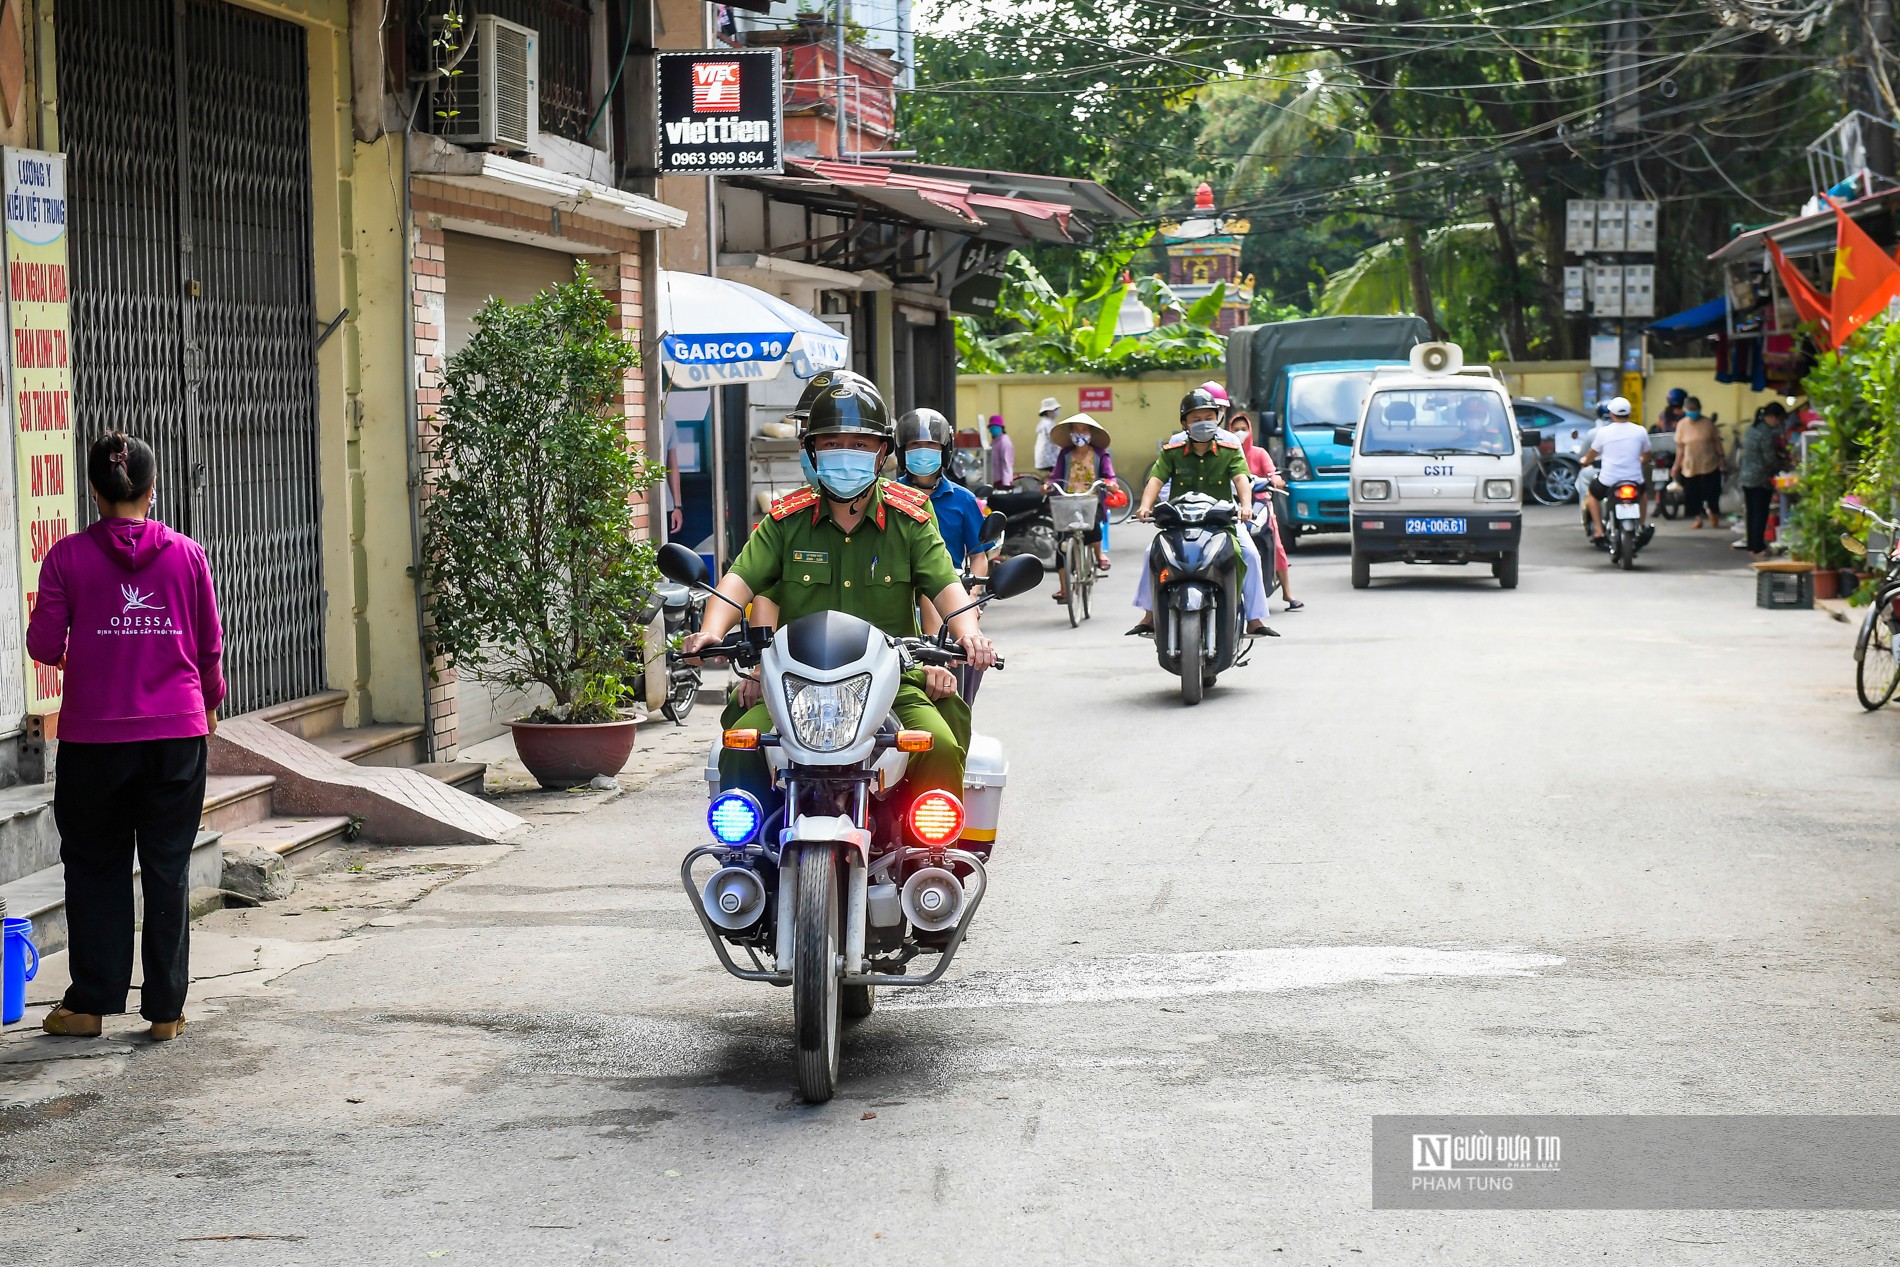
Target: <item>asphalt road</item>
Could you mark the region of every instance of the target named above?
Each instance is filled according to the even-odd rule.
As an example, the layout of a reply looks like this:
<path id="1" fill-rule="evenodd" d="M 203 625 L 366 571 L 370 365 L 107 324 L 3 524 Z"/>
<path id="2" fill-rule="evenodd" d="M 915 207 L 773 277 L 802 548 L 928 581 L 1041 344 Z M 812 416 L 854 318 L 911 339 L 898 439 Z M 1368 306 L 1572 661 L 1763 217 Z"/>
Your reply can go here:
<path id="1" fill-rule="evenodd" d="M 337 944 L 346 948 L 206 1017 L 168 1048 L 140 1048 L 56 1099 L 0 1115 L 0 1262 L 93 1263 L 123 1256 L 206 1263 L 628 1262 L 909 1263 L 1876 1263 L 1900 1256 L 1891 1212 L 1420 1212 L 1370 1208 L 1370 1118 L 1382 1113 L 1900 1113 L 1900 1004 L 1895 987 L 1899 715 L 1863 716 L 1852 698 L 1851 629 L 1818 613 L 1760 611 L 1728 535 L 1668 526 L 1631 575 L 1582 545 L 1570 511 L 1532 511 L 1521 589 L 1505 593 L 1479 570 L 1378 568 L 1370 592 L 1350 591 L 1343 547 L 1321 544 L 1296 555 L 1296 591 L 1311 604 L 1191 710 L 1126 626 L 1142 534 L 1124 528 L 1096 619 L 1073 631 L 1044 593 L 1017 599 L 989 621 L 1011 667 L 987 680 L 976 716 L 1013 759 L 991 896 L 953 978 L 855 1025 L 837 1101 L 808 1109 L 791 1092 L 788 995 L 719 972 L 677 888 L 677 859 L 703 832 L 703 790 L 692 770 L 544 832 L 529 846 Z"/>

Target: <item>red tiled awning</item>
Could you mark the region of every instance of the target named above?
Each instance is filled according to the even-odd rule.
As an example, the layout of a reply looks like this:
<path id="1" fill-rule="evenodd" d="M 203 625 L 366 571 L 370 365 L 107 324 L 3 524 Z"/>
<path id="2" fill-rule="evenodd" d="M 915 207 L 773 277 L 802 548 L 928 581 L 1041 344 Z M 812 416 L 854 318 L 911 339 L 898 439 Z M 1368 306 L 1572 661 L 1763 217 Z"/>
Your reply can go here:
<path id="1" fill-rule="evenodd" d="M 903 216 L 935 228 L 1009 240 L 1073 243 L 1079 240 L 1071 231 L 1072 208 L 1061 204 L 976 192 L 968 182 L 895 170 L 883 166 L 814 159 L 787 161 L 786 180 L 826 183 Z"/>

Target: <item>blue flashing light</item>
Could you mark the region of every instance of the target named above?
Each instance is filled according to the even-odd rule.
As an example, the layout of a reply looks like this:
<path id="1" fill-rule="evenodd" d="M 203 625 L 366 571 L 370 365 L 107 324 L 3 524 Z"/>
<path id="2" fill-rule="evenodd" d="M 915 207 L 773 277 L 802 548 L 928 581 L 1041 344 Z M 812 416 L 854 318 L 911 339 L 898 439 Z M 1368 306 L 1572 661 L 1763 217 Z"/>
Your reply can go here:
<path id="1" fill-rule="evenodd" d="M 734 846 L 750 843 L 758 832 L 763 816 L 759 802 L 748 792 L 736 790 L 723 793 L 712 802 L 708 814 L 708 822 L 712 835 L 723 844 Z"/>

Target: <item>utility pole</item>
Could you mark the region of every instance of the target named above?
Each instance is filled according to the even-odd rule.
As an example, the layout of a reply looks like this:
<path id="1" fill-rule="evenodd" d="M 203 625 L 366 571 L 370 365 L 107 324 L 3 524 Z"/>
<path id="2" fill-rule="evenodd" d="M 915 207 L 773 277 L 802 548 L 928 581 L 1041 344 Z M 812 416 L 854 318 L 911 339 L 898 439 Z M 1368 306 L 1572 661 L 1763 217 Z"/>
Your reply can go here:
<path id="1" fill-rule="evenodd" d="M 836 78 L 835 123 L 836 159 L 841 162 L 851 161 L 848 155 L 845 105 L 846 101 L 845 72 L 847 7 L 846 0 L 836 0 L 835 6 L 834 49 L 834 71 Z"/>
<path id="2" fill-rule="evenodd" d="M 1881 60 L 1892 41 L 1892 15 L 1891 0 L 1863 0 L 1868 63 L 1855 96 L 1865 103 L 1860 106 L 1866 113 L 1888 125 L 1868 127 L 1863 132 L 1864 149 L 1867 165 L 1874 174 L 1894 178 L 1894 125 L 1900 122 L 1895 116 L 1895 110 L 1882 91 L 1883 71 Z"/>

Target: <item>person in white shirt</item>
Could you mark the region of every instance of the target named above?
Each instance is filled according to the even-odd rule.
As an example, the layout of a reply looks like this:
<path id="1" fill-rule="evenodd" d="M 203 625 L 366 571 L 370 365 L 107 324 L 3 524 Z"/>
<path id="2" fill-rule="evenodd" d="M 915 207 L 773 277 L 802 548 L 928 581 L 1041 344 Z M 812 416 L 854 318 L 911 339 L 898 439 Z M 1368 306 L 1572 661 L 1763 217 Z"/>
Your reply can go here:
<path id="1" fill-rule="evenodd" d="M 1039 421 L 1037 427 L 1033 455 L 1034 465 L 1037 470 L 1047 472 L 1053 469 L 1063 449 L 1053 440 L 1051 435 L 1061 409 L 1060 403 L 1054 396 L 1042 399 L 1039 409 Z"/>
<path id="2" fill-rule="evenodd" d="M 1601 539 L 1604 533 L 1602 503 L 1620 483 L 1634 483 L 1646 491 L 1649 480 L 1651 444 L 1648 431 L 1631 421 L 1631 408 L 1627 399 L 1618 396 L 1608 402 L 1609 419 L 1590 435 L 1582 465 L 1596 464 L 1598 468 L 1585 492 L 1593 540 Z M 1647 532 L 1647 496 L 1641 498 L 1644 528 Z"/>

